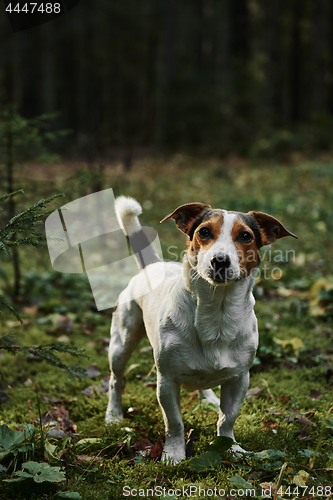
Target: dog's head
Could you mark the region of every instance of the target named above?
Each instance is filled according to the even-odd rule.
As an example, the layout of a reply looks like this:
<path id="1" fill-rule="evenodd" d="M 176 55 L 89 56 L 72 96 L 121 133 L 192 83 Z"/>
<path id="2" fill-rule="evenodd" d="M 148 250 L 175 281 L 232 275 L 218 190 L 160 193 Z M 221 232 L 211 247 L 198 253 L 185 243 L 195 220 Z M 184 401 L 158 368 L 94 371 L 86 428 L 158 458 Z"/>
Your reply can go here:
<path id="1" fill-rule="evenodd" d="M 202 278 L 212 284 L 226 284 L 247 277 L 260 261 L 259 252 L 260 248 L 288 235 L 297 238 L 297 236 L 290 232 L 276 218 L 261 212 L 250 212 L 246 213 L 234 212 L 218 209 L 213 209 L 208 205 L 200 203 L 190 203 L 179 207 L 160 222 L 164 222 L 170 218 L 174 219 L 179 229 L 188 236 L 186 248 L 190 264 Z"/>

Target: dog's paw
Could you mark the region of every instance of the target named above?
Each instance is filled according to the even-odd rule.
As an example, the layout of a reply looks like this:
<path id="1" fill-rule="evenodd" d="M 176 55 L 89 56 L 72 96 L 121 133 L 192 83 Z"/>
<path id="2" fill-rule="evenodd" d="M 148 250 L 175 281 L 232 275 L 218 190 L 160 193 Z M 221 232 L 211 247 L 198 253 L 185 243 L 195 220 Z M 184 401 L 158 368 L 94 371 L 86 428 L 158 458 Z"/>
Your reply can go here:
<path id="1" fill-rule="evenodd" d="M 115 412 L 107 412 L 105 418 L 105 422 L 106 424 L 115 423 L 119 422 L 123 420 L 123 416 L 122 414 L 116 415 L 115 416 Z"/>
<path id="2" fill-rule="evenodd" d="M 167 465 L 174 465 L 178 464 L 181 460 L 185 459 L 185 453 L 183 454 L 177 453 L 172 455 L 168 453 L 163 451 L 161 458 L 161 462 L 162 461 Z"/>
<path id="3" fill-rule="evenodd" d="M 240 457 L 244 454 L 248 453 L 247 451 L 237 444 L 233 444 L 230 451 L 234 456 L 235 457 Z"/>
<path id="4" fill-rule="evenodd" d="M 178 463 L 186 457 L 185 452 L 185 443 L 183 438 L 178 438 L 170 439 L 169 437 L 169 442 L 166 443 L 164 447 L 161 459 L 165 464 L 174 465 Z"/>

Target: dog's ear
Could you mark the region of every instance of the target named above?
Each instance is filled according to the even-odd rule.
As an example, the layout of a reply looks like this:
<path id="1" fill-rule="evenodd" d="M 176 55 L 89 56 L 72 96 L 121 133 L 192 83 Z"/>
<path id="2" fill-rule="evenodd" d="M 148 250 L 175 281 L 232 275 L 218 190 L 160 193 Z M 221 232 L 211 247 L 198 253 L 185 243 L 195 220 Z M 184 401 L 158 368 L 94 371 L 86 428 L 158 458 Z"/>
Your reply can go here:
<path id="1" fill-rule="evenodd" d="M 162 223 L 166 221 L 171 218 L 175 220 L 177 226 L 180 230 L 186 234 L 189 234 L 194 221 L 197 219 L 204 210 L 211 208 L 211 206 L 197 202 L 181 205 L 175 211 L 168 215 L 160 221 Z"/>
<path id="2" fill-rule="evenodd" d="M 274 242 L 278 239 L 287 236 L 291 236 L 295 238 L 299 238 L 297 236 L 289 231 L 284 227 L 282 223 L 275 218 L 265 213 L 251 211 L 253 212 L 249 212 L 249 215 L 253 216 L 260 228 L 261 239 L 262 241 L 262 245 L 267 245 Z"/>

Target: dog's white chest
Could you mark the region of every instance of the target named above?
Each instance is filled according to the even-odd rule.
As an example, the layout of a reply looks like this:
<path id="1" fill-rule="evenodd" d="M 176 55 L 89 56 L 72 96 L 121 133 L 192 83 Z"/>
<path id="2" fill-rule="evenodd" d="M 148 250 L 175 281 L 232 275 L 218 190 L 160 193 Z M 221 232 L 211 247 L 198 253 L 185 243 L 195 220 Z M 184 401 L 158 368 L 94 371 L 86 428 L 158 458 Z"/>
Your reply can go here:
<path id="1" fill-rule="evenodd" d="M 237 378 L 249 369 L 254 358 L 258 343 L 258 338 L 256 322 L 254 314 L 248 320 L 248 325 L 241 325 L 239 330 L 236 335 L 234 340 L 229 343 L 223 337 L 223 325 L 220 329 L 221 338 L 199 345 L 195 343 L 187 349 L 187 353 L 183 358 L 180 374 L 182 384 L 191 390 L 195 388 L 202 389 L 206 389 L 225 382 L 233 378 Z M 231 332 L 227 331 L 225 337 L 231 336 Z"/>
<path id="2" fill-rule="evenodd" d="M 168 364 L 173 367 L 173 372 L 179 383 L 192 390 L 210 388 L 240 376 L 249 369 L 254 357 L 258 343 L 257 321 L 253 310 L 254 300 L 249 286 L 241 288 L 236 295 L 236 299 L 231 296 L 222 296 L 209 297 L 209 301 L 201 294 L 202 299 L 198 302 L 189 297 L 179 303 L 176 309 L 173 304 L 172 308 L 166 311 L 161 322 L 163 326 L 159 328 L 159 341 L 155 347 L 157 351 L 157 360 L 161 365 Z"/>

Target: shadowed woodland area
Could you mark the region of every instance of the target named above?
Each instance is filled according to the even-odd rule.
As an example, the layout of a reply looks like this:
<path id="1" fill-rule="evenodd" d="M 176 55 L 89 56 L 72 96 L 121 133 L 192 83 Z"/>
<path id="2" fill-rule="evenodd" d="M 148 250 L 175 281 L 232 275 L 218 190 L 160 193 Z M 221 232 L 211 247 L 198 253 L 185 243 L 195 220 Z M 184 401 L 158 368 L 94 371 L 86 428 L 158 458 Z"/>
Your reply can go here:
<path id="1" fill-rule="evenodd" d="M 63 151 L 92 157 L 109 153 L 113 149 L 126 150 L 124 161 L 129 163 L 137 147 L 192 148 L 205 153 L 227 154 L 231 152 L 264 156 L 296 150 L 309 152 L 330 148 L 333 106 L 333 38 L 332 34 L 333 6 L 329 0 L 293 0 L 289 2 L 278 0 L 172 0 L 114 1 L 96 0 L 92 3 L 83 0 L 65 16 L 35 28 L 12 35 L 4 11 L 0 17 L 0 38 L 2 47 L 0 63 L 0 103 L 15 101 L 22 115 L 28 117 L 57 111 L 59 128 L 73 130 L 67 142 L 62 143 Z"/>
<path id="2" fill-rule="evenodd" d="M 48 500 L 55 499 L 110 500 L 132 496 L 174 499 L 187 496 L 191 488 L 191 498 L 217 498 L 233 500 L 251 496 L 261 500 L 331 498 L 333 461 L 333 257 L 333 153 L 333 4 L 330 0 L 123 0 L 81 0 L 69 13 L 45 24 L 13 34 L 2 3 L 0 11 L 0 500 Z M 53 211 L 71 201 L 106 188 L 137 199 L 143 205 L 142 224 L 157 229 L 165 260 L 181 260 L 186 238 L 171 222 L 159 226 L 159 221 L 181 204 L 198 201 L 231 211 L 263 211 L 280 220 L 299 239 L 285 238 L 263 248 L 261 265 L 254 290 L 260 337 L 259 349 L 250 372 L 250 386 L 235 425 L 235 438 L 249 453 L 239 458 L 231 455 L 229 438 L 216 437 L 217 408 L 200 399 L 198 393 L 181 389 L 181 410 L 187 445 L 187 459 L 173 467 L 160 461 L 165 434 L 162 415 L 156 399 L 156 372 L 150 343 L 144 339 L 129 361 L 124 378 L 123 406 L 125 421 L 105 426 L 109 369 L 107 356 L 112 308 L 98 312 L 86 275 L 53 271 L 45 243 L 43 221 Z"/>

